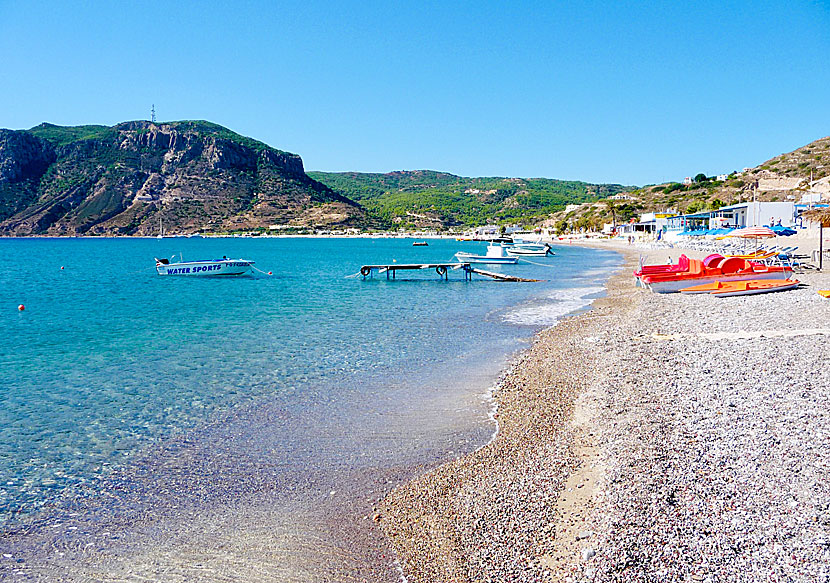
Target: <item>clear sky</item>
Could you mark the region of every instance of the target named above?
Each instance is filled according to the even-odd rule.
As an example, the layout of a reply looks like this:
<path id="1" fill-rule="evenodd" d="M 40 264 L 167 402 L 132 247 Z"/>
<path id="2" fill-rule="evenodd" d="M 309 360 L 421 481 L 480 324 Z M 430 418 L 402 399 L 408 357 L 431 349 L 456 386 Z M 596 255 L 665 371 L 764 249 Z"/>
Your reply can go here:
<path id="1" fill-rule="evenodd" d="M 323 2 L 318 0 L 259 2 L 161 2 L 0 0 L 0 128 L 25 129 L 44 121 L 61 125 L 106 124 L 148 118 L 153 103 L 159 120 L 205 119 L 302 156 L 307 170 L 381 172 L 408 169 L 434 169 L 467 176 L 543 177 L 641 185 L 750 167 L 830 134 L 830 5 L 827 1 L 735 2 L 724 1 L 676 2 L 428 2 Z"/>

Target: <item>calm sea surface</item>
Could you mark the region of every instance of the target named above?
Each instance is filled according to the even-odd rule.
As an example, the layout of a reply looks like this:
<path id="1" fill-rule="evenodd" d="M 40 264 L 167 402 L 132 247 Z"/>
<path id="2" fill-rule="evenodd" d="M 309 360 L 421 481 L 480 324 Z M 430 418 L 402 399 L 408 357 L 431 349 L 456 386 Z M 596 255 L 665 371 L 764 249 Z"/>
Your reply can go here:
<path id="1" fill-rule="evenodd" d="M 482 445 L 493 432 L 486 395 L 509 356 L 525 345 L 534 331 L 588 305 L 620 262 L 614 253 L 558 245 L 555 257 L 528 259 L 540 265 L 488 266 L 484 268 L 548 281 L 541 283 L 502 283 L 479 278 L 467 283 L 459 271 L 441 282 L 433 272 L 400 274 L 397 280 L 355 278 L 361 264 L 451 261 L 456 251 L 484 250 L 485 244 L 431 239 L 428 247 L 412 247 L 412 239 L 222 239 L 0 239 L 0 545 L 22 558 L 48 534 L 69 548 L 84 548 L 72 536 L 94 536 L 97 523 L 111 530 L 152 514 L 155 522 L 136 536 L 156 536 L 161 523 L 198 504 L 205 509 L 258 493 L 300 492 L 292 500 L 332 494 L 331 476 L 370 477 L 392 467 L 427 464 Z M 258 268 L 275 275 L 232 279 L 158 277 L 153 266 L 153 256 L 190 260 L 226 256 L 254 259 Z"/>

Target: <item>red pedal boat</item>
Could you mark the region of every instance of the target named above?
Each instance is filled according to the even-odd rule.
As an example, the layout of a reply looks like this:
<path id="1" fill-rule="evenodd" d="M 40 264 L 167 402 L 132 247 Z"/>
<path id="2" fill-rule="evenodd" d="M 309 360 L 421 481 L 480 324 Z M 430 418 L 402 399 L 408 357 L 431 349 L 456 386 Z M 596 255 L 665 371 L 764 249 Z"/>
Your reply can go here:
<path id="1" fill-rule="evenodd" d="M 770 266 L 740 258 L 724 258 L 720 256 L 710 256 L 703 261 L 681 257 L 677 265 L 667 266 L 645 266 L 635 273 L 642 284 L 657 293 L 672 293 L 687 288 L 704 284 L 712 284 L 716 282 L 729 283 L 737 281 L 766 280 L 767 279 L 780 280 L 788 278 L 793 272 L 790 266 Z M 674 268 L 657 272 L 649 272 L 653 267 Z M 688 268 L 681 270 L 687 260 Z"/>

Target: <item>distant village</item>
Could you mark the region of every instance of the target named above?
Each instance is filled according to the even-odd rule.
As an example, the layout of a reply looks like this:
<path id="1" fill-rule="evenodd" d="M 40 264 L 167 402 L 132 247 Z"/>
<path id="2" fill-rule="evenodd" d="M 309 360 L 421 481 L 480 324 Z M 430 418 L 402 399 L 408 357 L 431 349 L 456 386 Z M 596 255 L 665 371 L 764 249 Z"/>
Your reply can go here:
<path id="1" fill-rule="evenodd" d="M 751 200 L 725 206 L 712 210 L 681 214 L 671 208 L 658 212 L 641 213 L 639 220 L 633 219 L 623 224 L 607 223 L 602 228 L 602 234 L 639 238 L 647 237 L 672 239 L 684 235 L 721 235 L 733 229 L 763 226 L 775 229 L 804 229 L 818 227 L 802 215 L 805 211 L 830 207 L 830 176 L 815 181 L 794 177 L 784 177 L 769 173 L 756 181 L 753 191 L 779 193 L 785 200 L 767 201 Z M 608 198 L 612 200 L 632 200 L 630 195 L 622 193 Z M 692 177 L 685 177 L 683 184 L 688 186 L 694 184 Z M 728 180 L 729 175 L 718 175 L 715 179 L 722 182 Z M 742 173 L 737 173 L 733 176 L 740 176 L 752 169 L 745 168 Z"/>

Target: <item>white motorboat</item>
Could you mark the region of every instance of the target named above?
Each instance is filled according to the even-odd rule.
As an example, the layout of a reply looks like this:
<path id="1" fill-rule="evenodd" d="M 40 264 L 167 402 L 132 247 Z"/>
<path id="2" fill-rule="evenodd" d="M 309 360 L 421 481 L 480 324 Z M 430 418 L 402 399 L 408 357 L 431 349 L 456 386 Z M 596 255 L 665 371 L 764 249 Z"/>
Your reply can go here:
<path id="1" fill-rule="evenodd" d="M 182 261 L 173 263 L 166 259 L 156 258 L 156 267 L 158 275 L 195 276 L 239 276 L 250 275 L 253 269 L 254 261 L 242 259 L 229 259 L 225 257 L 221 259 L 194 261 Z"/>
<path id="2" fill-rule="evenodd" d="M 550 254 L 554 254 L 550 246 L 546 243 L 521 243 L 506 248 L 507 254 L 515 256 L 544 256 Z"/>
<path id="3" fill-rule="evenodd" d="M 477 255 L 472 253 L 462 252 L 455 253 L 455 256 L 459 261 L 468 263 L 491 264 L 514 264 L 518 262 L 518 257 L 511 257 L 505 254 L 505 248 L 500 245 L 491 245 L 487 247 L 486 255 Z"/>

